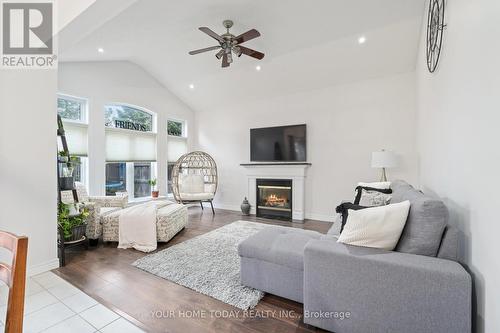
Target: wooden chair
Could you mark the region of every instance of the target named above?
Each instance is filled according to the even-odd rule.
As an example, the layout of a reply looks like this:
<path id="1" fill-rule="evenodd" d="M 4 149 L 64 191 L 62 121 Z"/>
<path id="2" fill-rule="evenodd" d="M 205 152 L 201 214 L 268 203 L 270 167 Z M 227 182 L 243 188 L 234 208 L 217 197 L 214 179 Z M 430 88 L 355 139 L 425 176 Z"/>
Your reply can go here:
<path id="1" fill-rule="evenodd" d="M 0 231 L 0 248 L 4 248 L 12 253 L 12 261 L 11 265 L 0 262 L 0 280 L 6 283 L 9 288 L 9 292 L 6 318 L 5 333 L 22 333 L 23 327 L 24 302 L 25 292 L 26 268 L 27 251 L 28 243 L 28 238 L 24 236 L 19 237 L 8 232 Z"/>

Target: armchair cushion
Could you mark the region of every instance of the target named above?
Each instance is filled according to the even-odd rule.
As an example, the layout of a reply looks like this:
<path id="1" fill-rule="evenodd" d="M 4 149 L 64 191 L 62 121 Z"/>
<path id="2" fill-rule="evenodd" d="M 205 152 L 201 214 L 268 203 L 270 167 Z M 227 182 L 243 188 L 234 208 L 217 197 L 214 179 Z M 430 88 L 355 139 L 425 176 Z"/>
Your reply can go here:
<path id="1" fill-rule="evenodd" d="M 125 208 L 128 204 L 128 193 L 127 195 L 105 196 L 90 196 L 89 199 L 90 202 L 94 202 L 99 208 L 104 207 L 114 207 Z"/>
<path id="2" fill-rule="evenodd" d="M 180 177 L 179 188 L 179 192 L 182 193 L 201 193 L 205 192 L 204 179 L 203 175 L 187 174 L 181 174 Z"/>
<path id="3" fill-rule="evenodd" d="M 203 193 L 180 193 L 180 196 L 181 200 L 186 201 L 192 201 L 205 200 L 209 200 L 213 199 L 214 196 L 213 193 L 205 193 L 201 192 Z"/>

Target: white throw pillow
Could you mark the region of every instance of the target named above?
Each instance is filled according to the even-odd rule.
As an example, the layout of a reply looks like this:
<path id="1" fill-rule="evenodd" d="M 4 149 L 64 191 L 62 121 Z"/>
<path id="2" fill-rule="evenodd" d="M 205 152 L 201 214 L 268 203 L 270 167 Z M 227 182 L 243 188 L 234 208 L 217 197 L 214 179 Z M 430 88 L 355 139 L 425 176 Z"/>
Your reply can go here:
<path id="1" fill-rule="evenodd" d="M 337 242 L 339 242 L 352 245 L 392 250 L 396 247 L 406 222 L 410 207 L 410 201 L 403 201 L 403 202 L 377 207 L 368 208 L 360 210 L 348 210 L 348 217 L 343 230 Z"/>
<path id="2" fill-rule="evenodd" d="M 391 184 L 391 182 L 387 182 L 389 181 L 385 182 L 360 182 L 359 181 L 358 186 L 365 187 L 369 187 L 379 189 L 389 189 Z"/>

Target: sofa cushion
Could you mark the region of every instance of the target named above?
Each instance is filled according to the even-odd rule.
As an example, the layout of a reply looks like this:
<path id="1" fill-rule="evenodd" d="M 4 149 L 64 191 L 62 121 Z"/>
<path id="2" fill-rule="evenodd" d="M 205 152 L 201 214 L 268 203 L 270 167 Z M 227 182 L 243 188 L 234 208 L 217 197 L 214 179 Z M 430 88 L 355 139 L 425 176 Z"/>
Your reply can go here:
<path id="1" fill-rule="evenodd" d="M 393 190 L 391 203 L 394 203 L 409 200 L 411 205 L 406 224 L 395 251 L 436 257 L 439 249 L 443 233 L 448 221 L 448 210 L 441 200 L 428 196 L 417 190 L 407 183 L 403 181 L 396 181 L 391 184 Z"/>
<path id="2" fill-rule="evenodd" d="M 303 261 L 305 245 L 312 239 L 320 239 L 322 234 L 314 231 L 276 226 L 271 226 L 262 230 L 248 238 L 239 244 L 238 252 L 241 257 L 253 258 L 269 262 L 299 270 L 303 270 Z"/>

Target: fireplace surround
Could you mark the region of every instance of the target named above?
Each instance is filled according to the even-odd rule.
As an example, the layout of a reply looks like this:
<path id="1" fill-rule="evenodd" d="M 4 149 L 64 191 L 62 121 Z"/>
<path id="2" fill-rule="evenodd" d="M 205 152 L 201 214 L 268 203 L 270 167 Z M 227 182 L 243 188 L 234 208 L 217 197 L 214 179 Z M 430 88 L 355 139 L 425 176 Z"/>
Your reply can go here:
<path id="1" fill-rule="evenodd" d="M 291 218 L 293 222 L 303 223 L 305 216 L 305 185 L 306 171 L 312 165 L 309 163 L 299 163 L 294 162 L 290 163 L 247 163 L 239 164 L 246 170 L 247 184 L 247 197 L 251 207 L 251 214 L 257 215 L 257 180 L 286 180 L 291 181 L 292 185 L 290 202 L 291 204 Z"/>

